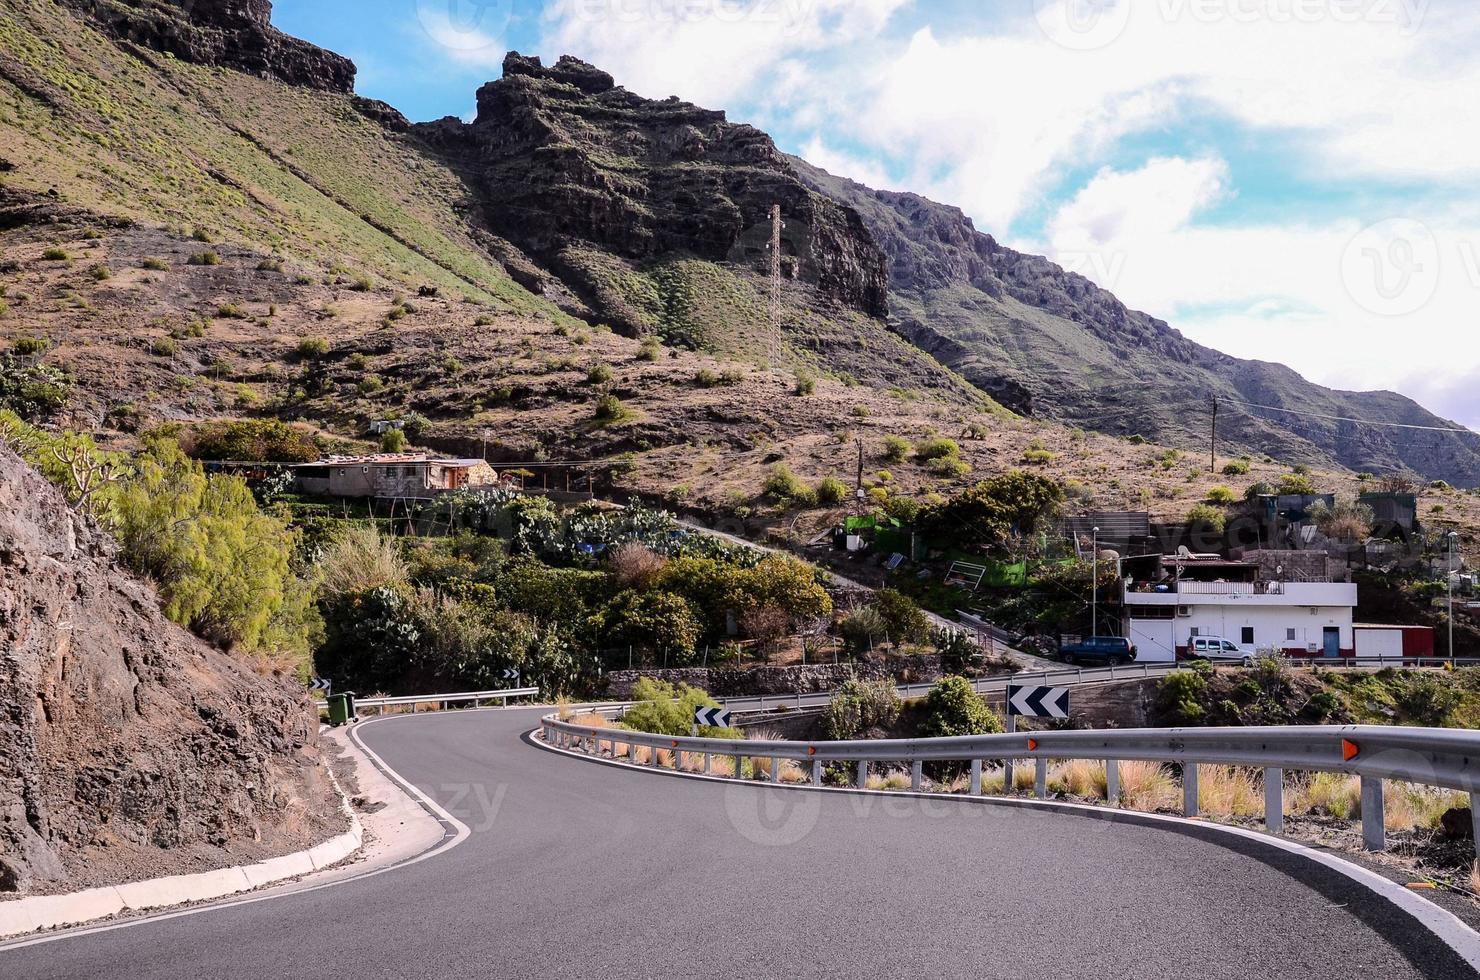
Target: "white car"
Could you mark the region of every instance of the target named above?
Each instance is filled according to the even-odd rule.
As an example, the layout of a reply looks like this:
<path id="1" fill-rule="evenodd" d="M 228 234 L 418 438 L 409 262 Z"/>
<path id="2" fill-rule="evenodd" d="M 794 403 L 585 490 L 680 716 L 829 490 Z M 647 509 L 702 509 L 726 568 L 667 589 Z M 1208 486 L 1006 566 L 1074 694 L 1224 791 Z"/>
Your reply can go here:
<path id="1" fill-rule="evenodd" d="M 1188 648 L 1187 655 L 1188 659 L 1204 659 L 1212 661 L 1236 661 L 1245 666 L 1253 666 L 1254 656 L 1231 641 L 1221 637 L 1199 636 L 1191 639 Z"/>

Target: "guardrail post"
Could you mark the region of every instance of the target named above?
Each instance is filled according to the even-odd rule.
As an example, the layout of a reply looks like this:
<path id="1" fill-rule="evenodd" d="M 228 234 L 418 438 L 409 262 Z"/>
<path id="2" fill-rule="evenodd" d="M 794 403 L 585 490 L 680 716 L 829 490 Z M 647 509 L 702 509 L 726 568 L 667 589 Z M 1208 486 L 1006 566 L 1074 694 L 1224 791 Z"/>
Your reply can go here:
<path id="1" fill-rule="evenodd" d="M 869 770 L 869 764 L 868 760 L 861 760 L 857 763 L 856 784 L 856 788 L 864 790 L 867 786 L 867 782 Z"/>
<path id="2" fill-rule="evenodd" d="M 1048 795 L 1047 784 L 1047 758 L 1040 757 L 1035 760 L 1036 767 L 1035 776 L 1035 790 L 1036 796 L 1040 799 L 1047 799 Z"/>
<path id="3" fill-rule="evenodd" d="M 1189 817 L 1197 816 L 1199 812 L 1198 771 L 1198 763 L 1188 762 L 1183 764 L 1183 798 L 1184 816 Z"/>
<path id="4" fill-rule="evenodd" d="M 821 786 L 823 782 L 824 766 L 823 760 L 814 756 L 811 762 L 811 783 L 815 786 Z"/>
<path id="5" fill-rule="evenodd" d="M 1473 792 L 1469 794 L 1472 819 L 1473 836 L 1476 843 L 1477 848 L 1480 848 L 1480 793 Z"/>
<path id="6" fill-rule="evenodd" d="M 1004 795 L 1010 796 L 1014 794 L 1015 790 L 1015 782 L 1014 763 L 1012 759 L 1003 759 L 1004 778 L 1003 791 Z"/>
<path id="7" fill-rule="evenodd" d="M 1110 759 L 1105 761 L 1106 781 L 1106 801 L 1108 805 L 1115 806 L 1119 805 L 1120 789 L 1120 774 L 1118 760 Z"/>
<path id="8" fill-rule="evenodd" d="M 707 775 L 711 774 L 712 770 L 712 754 L 706 751 L 703 755 L 703 773 Z"/>
<path id="9" fill-rule="evenodd" d="M 776 756 L 771 757 L 770 772 L 770 782 L 775 783 L 780 783 L 780 761 Z"/>
<path id="10" fill-rule="evenodd" d="M 972 759 L 970 769 L 970 795 L 975 796 L 981 795 L 982 789 L 982 761 L 979 759 Z"/>
<path id="11" fill-rule="evenodd" d="M 1265 823 L 1267 831 L 1272 834 L 1278 835 L 1283 833 L 1283 769 L 1269 767 L 1264 770 Z"/>
<path id="12" fill-rule="evenodd" d="M 650 766 L 654 768 L 661 768 L 660 757 L 660 751 L 657 746 L 650 746 Z"/>
<path id="13" fill-rule="evenodd" d="M 920 792 L 922 788 L 923 778 L 923 763 L 917 760 L 912 763 L 911 770 L 911 789 L 915 792 Z"/>
<path id="14" fill-rule="evenodd" d="M 733 758 L 733 778 L 738 779 L 743 779 L 743 756 L 737 753 Z"/>
<path id="15" fill-rule="evenodd" d="M 1360 777 L 1360 800 L 1364 850 L 1378 852 L 1385 850 L 1385 819 L 1383 782 L 1381 778 L 1364 775 Z"/>

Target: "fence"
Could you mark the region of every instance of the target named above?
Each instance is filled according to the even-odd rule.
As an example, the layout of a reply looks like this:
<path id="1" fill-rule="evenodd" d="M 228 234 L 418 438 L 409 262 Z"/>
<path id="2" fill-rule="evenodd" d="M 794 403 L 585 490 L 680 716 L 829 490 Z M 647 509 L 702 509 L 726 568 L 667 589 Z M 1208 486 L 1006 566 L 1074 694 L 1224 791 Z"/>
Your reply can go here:
<path id="1" fill-rule="evenodd" d="M 538 686 L 507 690 L 414 696 L 354 699 L 356 713 L 368 708 L 384 714 L 386 708 L 410 706 L 411 713 L 416 713 L 420 705 L 437 704 L 443 711 L 453 704 L 467 705 L 476 708 L 483 702 L 499 701 L 503 706 L 507 706 L 510 699 L 527 697 L 536 699 L 540 693 Z"/>

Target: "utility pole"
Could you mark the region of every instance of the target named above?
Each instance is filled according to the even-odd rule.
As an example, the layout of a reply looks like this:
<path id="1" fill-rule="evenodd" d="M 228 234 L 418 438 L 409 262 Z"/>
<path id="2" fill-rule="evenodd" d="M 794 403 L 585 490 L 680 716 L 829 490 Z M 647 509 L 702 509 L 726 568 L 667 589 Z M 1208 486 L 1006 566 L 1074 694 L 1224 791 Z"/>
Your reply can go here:
<path id="1" fill-rule="evenodd" d="M 1092 637 L 1098 636 L 1098 547 L 1097 540 L 1099 531 L 1099 527 L 1093 527 L 1092 533 Z"/>
<path id="2" fill-rule="evenodd" d="M 778 365 L 780 357 L 782 308 L 781 303 L 782 276 L 781 253 L 783 224 L 781 206 L 775 203 L 771 210 L 772 231 L 770 245 L 771 284 L 770 323 L 772 334 L 770 344 L 770 361 L 773 368 Z"/>
<path id="3" fill-rule="evenodd" d="M 861 516 L 863 504 L 865 497 L 863 486 L 864 456 L 865 443 L 862 437 L 856 437 L 856 445 L 858 453 L 857 460 L 857 469 L 855 493 L 856 509 L 857 514 Z"/>
<path id="4" fill-rule="evenodd" d="M 1454 658 L 1454 586 L 1456 575 L 1454 561 L 1455 546 L 1459 535 L 1454 530 L 1447 534 L 1449 549 L 1449 560 L 1447 572 L 1448 594 L 1448 635 L 1449 657 L 1452 662 Z"/>
<path id="5" fill-rule="evenodd" d="M 1219 404 L 1216 395 L 1213 395 L 1211 405 L 1211 424 L 1210 447 L 1210 472 L 1216 474 L 1217 469 L 1216 454 L 1217 423 Z"/>

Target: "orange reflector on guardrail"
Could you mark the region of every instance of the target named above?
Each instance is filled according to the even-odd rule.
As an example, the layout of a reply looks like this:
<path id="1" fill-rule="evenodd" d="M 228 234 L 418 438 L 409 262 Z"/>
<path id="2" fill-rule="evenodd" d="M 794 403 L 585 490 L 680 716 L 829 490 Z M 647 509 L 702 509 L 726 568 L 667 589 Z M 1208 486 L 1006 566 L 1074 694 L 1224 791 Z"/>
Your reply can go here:
<path id="1" fill-rule="evenodd" d="M 1036 751 L 1038 747 L 1038 740 L 1029 737 L 1028 742 L 1028 747 L 1029 751 Z"/>
<path id="2" fill-rule="evenodd" d="M 811 756 L 815 756 L 817 749 L 813 746 L 808 746 L 808 753 L 809 757 Z"/>
<path id="3" fill-rule="evenodd" d="M 676 749 L 677 748 L 678 748 L 680 743 L 676 740 L 675 739 L 672 743 L 672 747 Z"/>
<path id="4" fill-rule="evenodd" d="M 1360 748 L 1356 743 L 1346 739 L 1342 739 L 1342 753 L 1344 761 L 1350 761 L 1356 757 L 1360 752 Z"/>

